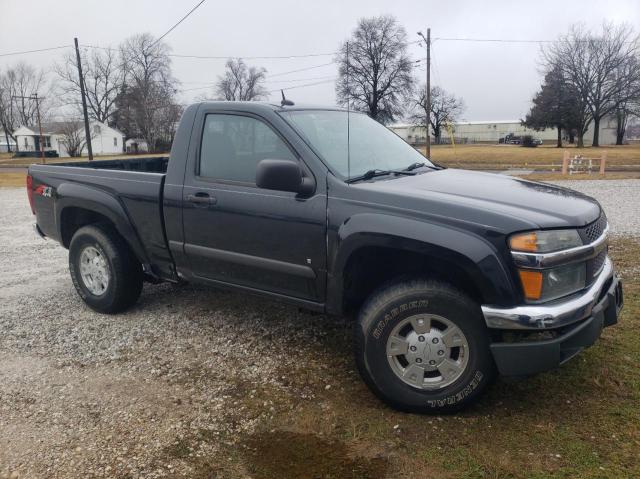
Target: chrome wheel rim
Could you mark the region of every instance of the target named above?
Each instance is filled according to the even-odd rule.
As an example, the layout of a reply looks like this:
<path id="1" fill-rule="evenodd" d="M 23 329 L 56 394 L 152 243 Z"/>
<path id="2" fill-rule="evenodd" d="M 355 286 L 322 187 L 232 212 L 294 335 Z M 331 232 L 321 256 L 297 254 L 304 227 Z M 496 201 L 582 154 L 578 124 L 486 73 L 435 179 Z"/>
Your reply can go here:
<path id="1" fill-rule="evenodd" d="M 80 275 L 85 286 L 93 295 L 99 296 L 105 293 L 109 285 L 110 275 L 108 263 L 103 254 L 95 246 L 87 246 L 82 251 L 80 255 Z"/>
<path id="2" fill-rule="evenodd" d="M 421 314 L 408 317 L 401 321 L 392 331 L 387 341 L 386 350 L 387 358 L 392 370 L 401 381 L 415 388 L 426 390 L 439 390 L 455 382 L 465 372 L 469 358 L 469 347 L 466 337 L 460 328 L 451 321 L 441 316 L 429 314 Z"/>

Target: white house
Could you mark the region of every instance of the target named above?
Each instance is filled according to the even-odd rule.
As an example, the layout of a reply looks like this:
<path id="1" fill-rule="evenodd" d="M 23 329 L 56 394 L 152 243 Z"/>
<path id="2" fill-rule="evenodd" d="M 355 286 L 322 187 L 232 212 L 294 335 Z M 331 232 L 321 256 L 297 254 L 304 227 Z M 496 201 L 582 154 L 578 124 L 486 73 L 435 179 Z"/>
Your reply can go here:
<path id="1" fill-rule="evenodd" d="M 10 150 L 15 152 L 15 142 L 10 136 L 6 135 L 5 134 L 4 130 L 0 130 L 0 153 L 7 152 Z"/>
<path id="2" fill-rule="evenodd" d="M 444 129 L 441 134 L 442 141 L 449 143 L 452 135 L 456 143 L 498 143 L 499 139 L 510 133 L 517 136 L 530 135 L 541 140 L 546 143 L 554 143 L 557 139 L 557 130 L 553 128 L 537 131 L 523 126 L 519 120 L 508 120 L 506 121 L 490 121 L 458 122 L 451 125 L 451 129 Z M 426 135 L 424 127 L 407 124 L 390 125 L 390 129 L 400 136 L 410 144 L 422 144 L 426 142 Z M 614 117 L 606 117 L 601 120 L 599 139 L 601 145 L 616 144 L 616 121 Z M 590 145 L 593 137 L 593 121 L 584 136 L 585 145 Z"/>
<path id="3" fill-rule="evenodd" d="M 93 121 L 90 125 L 92 149 L 94 155 L 108 155 L 119 154 L 124 151 L 124 145 L 125 135 L 119 131 L 101 122 Z M 69 131 L 70 122 L 47 122 L 42 124 L 42 132 L 44 151 L 55 150 L 62 157 L 70 156 L 64 144 L 65 132 Z M 18 148 L 22 151 L 40 151 L 40 135 L 38 126 L 21 126 L 14 133 Z M 73 122 L 73 128 L 77 128 L 77 132 L 83 139 L 85 135 L 83 122 Z M 83 154 L 87 154 L 86 146 L 83 150 Z"/>

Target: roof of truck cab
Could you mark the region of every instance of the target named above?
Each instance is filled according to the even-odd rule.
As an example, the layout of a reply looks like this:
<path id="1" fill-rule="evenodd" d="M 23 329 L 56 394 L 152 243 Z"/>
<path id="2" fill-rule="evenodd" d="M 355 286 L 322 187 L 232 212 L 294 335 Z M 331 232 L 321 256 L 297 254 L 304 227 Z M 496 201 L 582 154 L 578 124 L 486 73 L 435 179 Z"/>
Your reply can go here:
<path id="1" fill-rule="evenodd" d="M 333 106 L 312 104 L 298 104 L 291 106 L 283 106 L 278 103 L 255 101 L 205 101 L 198 104 L 225 109 L 248 111 L 254 110 L 255 111 L 267 109 L 275 111 L 315 110 L 320 110 L 347 111 L 346 109 L 337 106 Z"/>

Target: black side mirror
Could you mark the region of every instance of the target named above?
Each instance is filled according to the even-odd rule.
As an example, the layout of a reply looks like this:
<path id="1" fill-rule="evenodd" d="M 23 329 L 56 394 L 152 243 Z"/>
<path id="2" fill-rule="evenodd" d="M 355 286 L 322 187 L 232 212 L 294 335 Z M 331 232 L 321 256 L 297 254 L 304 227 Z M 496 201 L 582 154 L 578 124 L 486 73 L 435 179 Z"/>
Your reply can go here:
<path id="1" fill-rule="evenodd" d="M 315 181 L 309 177 L 303 177 L 302 170 L 298 162 L 290 160 L 270 159 L 260 160 L 257 166 L 256 175 L 256 185 L 261 188 L 273 190 L 294 192 L 304 195 L 311 195 L 315 190 Z"/>

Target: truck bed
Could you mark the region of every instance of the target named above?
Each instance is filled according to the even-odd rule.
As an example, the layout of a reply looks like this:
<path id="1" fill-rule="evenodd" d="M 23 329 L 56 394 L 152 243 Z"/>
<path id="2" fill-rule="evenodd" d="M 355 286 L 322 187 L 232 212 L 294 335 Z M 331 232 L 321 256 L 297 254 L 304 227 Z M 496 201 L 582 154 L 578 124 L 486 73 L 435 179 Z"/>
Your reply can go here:
<path id="1" fill-rule="evenodd" d="M 83 168 L 131 171 L 161 173 L 166 173 L 168 164 L 169 156 L 159 156 L 157 157 L 130 158 L 99 160 L 80 162 L 57 163 L 52 166 L 61 166 Z"/>
<path id="2" fill-rule="evenodd" d="M 150 264 L 158 265 L 162 270 L 173 263 L 167 246 L 164 229 L 163 208 L 163 189 L 168 161 L 168 157 L 154 157 L 152 158 L 100 160 L 88 162 L 75 162 L 47 165 L 33 164 L 28 170 L 33 179 L 34 188 L 38 185 L 44 185 L 51 188 L 51 194 L 35 194 L 33 198 L 38 225 L 44 235 L 65 243 L 69 240 L 64 237 L 59 225 L 64 223 L 63 215 L 87 204 L 100 205 L 105 215 L 128 220 L 122 223 L 129 223 L 133 229 L 130 233 L 144 251 L 143 255 Z"/>

